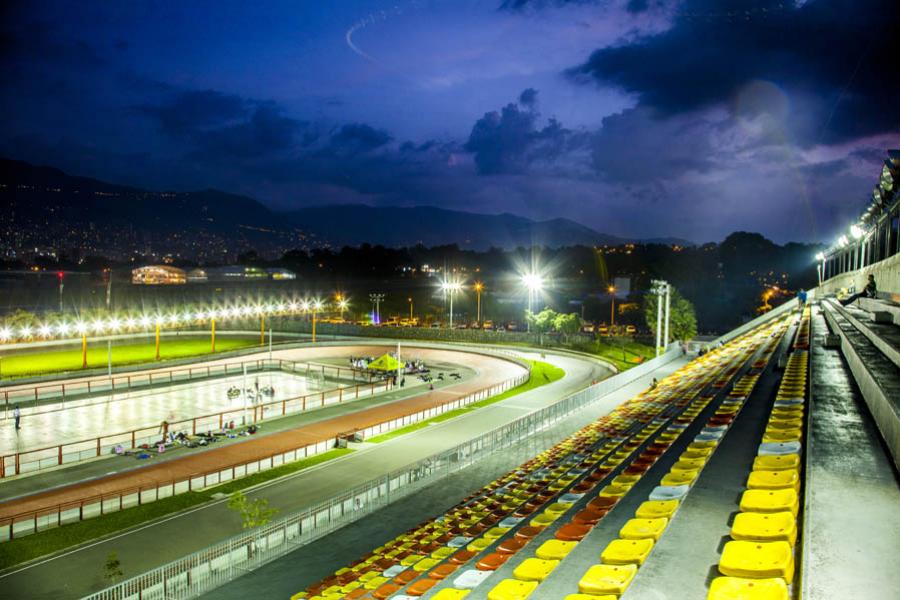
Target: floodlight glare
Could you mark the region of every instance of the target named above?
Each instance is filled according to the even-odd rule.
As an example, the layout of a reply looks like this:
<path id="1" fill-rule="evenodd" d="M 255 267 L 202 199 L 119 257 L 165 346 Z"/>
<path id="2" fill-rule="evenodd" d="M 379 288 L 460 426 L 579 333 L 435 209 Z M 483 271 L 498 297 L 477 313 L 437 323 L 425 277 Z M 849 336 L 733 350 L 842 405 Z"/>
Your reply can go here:
<path id="1" fill-rule="evenodd" d="M 864 235 L 864 231 L 857 225 L 855 224 L 850 226 L 850 233 L 853 238 L 858 240 Z"/>
<path id="2" fill-rule="evenodd" d="M 52 334 L 52 329 L 49 325 L 43 324 L 39 329 L 40 336 L 46 338 L 51 336 Z"/>
<path id="3" fill-rule="evenodd" d="M 27 338 L 31 337 L 32 331 L 30 327 L 29 326 L 25 326 L 21 328 L 20 335 L 21 338 Z"/>
<path id="4" fill-rule="evenodd" d="M 79 321 L 75 323 L 75 328 L 76 332 L 82 335 L 84 335 L 88 330 L 88 325 L 81 321 Z"/>
<path id="5" fill-rule="evenodd" d="M 815 257 L 817 261 L 824 261 L 825 259 L 825 254 L 822 252 L 818 252 Z"/>
<path id="6" fill-rule="evenodd" d="M 0 340 L 5 341 L 9 340 L 11 338 L 12 334 L 11 330 L 8 328 L 2 328 L 4 329 L 0 329 Z"/>
<path id="7" fill-rule="evenodd" d="M 541 291 L 543 288 L 543 278 L 538 274 L 533 272 L 522 275 L 521 279 L 524 286 L 532 293 Z"/>

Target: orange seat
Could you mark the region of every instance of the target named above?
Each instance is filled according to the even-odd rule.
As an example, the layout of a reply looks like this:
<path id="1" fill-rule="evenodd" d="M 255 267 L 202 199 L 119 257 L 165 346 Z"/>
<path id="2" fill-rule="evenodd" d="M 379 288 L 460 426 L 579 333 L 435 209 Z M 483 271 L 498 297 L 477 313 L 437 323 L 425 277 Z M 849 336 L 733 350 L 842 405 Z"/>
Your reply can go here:
<path id="1" fill-rule="evenodd" d="M 619 499 L 617 497 L 599 496 L 589 502 L 587 506 L 588 508 L 599 511 L 611 509 Z"/>
<path id="2" fill-rule="evenodd" d="M 403 571 L 394 577 L 393 582 L 401 586 L 404 586 L 408 584 L 420 574 L 412 569 L 408 569 Z"/>
<path id="3" fill-rule="evenodd" d="M 527 542 L 527 540 L 523 538 L 513 537 L 501 542 L 496 549 L 497 552 L 508 554 L 514 554 L 520 550 Z"/>
<path id="4" fill-rule="evenodd" d="M 529 525 L 521 528 L 515 532 L 515 537 L 517 537 L 525 540 L 529 540 L 538 535 L 543 529 L 543 527 L 537 527 Z"/>
<path id="5" fill-rule="evenodd" d="M 433 579 L 425 578 L 417 581 L 408 588 L 406 592 L 408 596 L 421 596 L 428 592 L 428 591 L 439 582 Z"/>
<path id="6" fill-rule="evenodd" d="M 480 559 L 476 564 L 476 569 L 483 571 L 494 571 L 504 564 L 512 555 L 507 553 L 492 552 Z"/>
<path id="7" fill-rule="evenodd" d="M 586 524 L 573 523 L 569 523 L 559 528 L 554 535 L 557 540 L 566 541 L 579 541 L 585 537 L 591 530 L 591 526 Z"/>
<path id="8" fill-rule="evenodd" d="M 385 600 L 402 588 L 403 587 L 389 582 L 381 585 L 372 592 L 372 597 L 379 600 Z M 360 591 L 360 587 L 358 589 L 352 591 Z M 349 597 L 349 593 L 346 597 L 345 598 Z"/>
<path id="9" fill-rule="evenodd" d="M 363 597 L 367 594 L 367 590 L 363 588 L 358 588 L 344 595 L 344 600 L 356 600 Z M 387 583 L 383 585 L 388 585 Z"/>
<path id="10" fill-rule="evenodd" d="M 448 562 L 458 565 L 464 564 L 470 560 L 474 557 L 476 553 L 468 550 L 460 550 L 448 558 Z"/>
<path id="11" fill-rule="evenodd" d="M 428 574 L 428 578 L 429 577 L 436 580 L 442 580 L 449 576 L 453 573 L 458 569 L 458 565 L 450 563 L 445 563 L 438 566 Z"/>
<path id="12" fill-rule="evenodd" d="M 602 519 L 607 514 L 607 510 L 596 510 L 587 508 L 575 514 L 572 520 L 573 523 L 588 525 L 594 525 Z"/>

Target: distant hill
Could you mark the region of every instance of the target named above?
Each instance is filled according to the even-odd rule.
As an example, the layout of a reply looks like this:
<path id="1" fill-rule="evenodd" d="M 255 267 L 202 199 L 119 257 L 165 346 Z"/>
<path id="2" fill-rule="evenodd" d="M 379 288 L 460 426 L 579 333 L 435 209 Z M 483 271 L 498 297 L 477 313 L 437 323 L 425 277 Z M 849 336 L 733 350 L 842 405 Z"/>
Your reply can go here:
<path id="1" fill-rule="evenodd" d="M 491 247 L 510 248 L 520 246 L 543 245 L 551 247 L 600 244 L 615 245 L 626 243 L 625 239 L 603 234 L 570 220 L 561 218 L 544 221 L 535 221 L 511 214 L 487 215 L 424 206 L 414 207 L 375 207 L 357 204 L 309 207 L 285 214 L 291 223 L 337 245 L 356 245 L 362 242 L 394 247 L 413 246 L 420 243 L 429 246 L 457 243 L 462 248 L 481 250 Z"/>
<path id="2" fill-rule="evenodd" d="M 492 247 L 507 248 L 536 245 L 555 247 L 577 245 L 617 245 L 633 241 L 601 233 L 568 219 L 558 218 L 539 222 L 512 214 L 486 215 L 428 207 L 377 207 L 355 204 L 310 207 L 287 212 L 276 212 L 252 198 L 211 189 L 191 192 L 150 191 L 67 174 L 55 168 L 35 166 L 19 161 L 0 158 L 0 221 L 30 228 L 46 227 L 51 240 L 62 234 L 70 237 L 73 229 L 106 230 L 124 240 L 157 239 L 157 248 L 173 239 L 184 241 L 186 235 L 207 233 L 219 240 L 239 240 L 243 250 L 257 243 L 270 251 L 302 246 L 378 244 L 391 247 L 456 244 L 465 249 L 482 250 Z M 691 244 L 683 240 L 666 239 L 652 243 Z"/>

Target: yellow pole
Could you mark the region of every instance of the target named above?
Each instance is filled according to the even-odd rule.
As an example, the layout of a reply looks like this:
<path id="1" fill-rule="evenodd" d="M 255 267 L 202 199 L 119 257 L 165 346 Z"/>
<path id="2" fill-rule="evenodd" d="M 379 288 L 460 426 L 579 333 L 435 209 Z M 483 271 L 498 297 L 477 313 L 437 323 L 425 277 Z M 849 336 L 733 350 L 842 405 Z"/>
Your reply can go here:
<path id="1" fill-rule="evenodd" d="M 409 318 L 412 323 L 413 317 L 413 300 L 410 296 L 410 298 L 408 298 L 410 307 L 410 313 Z"/>
<path id="2" fill-rule="evenodd" d="M 261 325 L 260 332 L 260 344 L 261 346 L 265 344 L 265 317 L 266 316 L 262 315 L 260 321 Z"/>
<path id="3" fill-rule="evenodd" d="M 480 285 L 477 289 L 477 320 L 480 327 L 482 319 L 481 318 L 481 289 Z"/>
<path id="4" fill-rule="evenodd" d="M 312 342 L 315 343 L 316 341 L 316 325 L 317 311 L 313 310 L 312 331 Z"/>
<path id="5" fill-rule="evenodd" d="M 88 365 L 87 360 L 87 339 L 86 334 L 82 334 L 82 368 L 87 368 Z"/>
<path id="6" fill-rule="evenodd" d="M 155 334 L 155 360 L 158 361 L 160 360 L 160 325 L 156 323 Z"/>
<path id="7" fill-rule="evenodd" d="M 215 353 L 215 339 L 216 325 L 215 318 L 211 318 L 211 353 Z"/>

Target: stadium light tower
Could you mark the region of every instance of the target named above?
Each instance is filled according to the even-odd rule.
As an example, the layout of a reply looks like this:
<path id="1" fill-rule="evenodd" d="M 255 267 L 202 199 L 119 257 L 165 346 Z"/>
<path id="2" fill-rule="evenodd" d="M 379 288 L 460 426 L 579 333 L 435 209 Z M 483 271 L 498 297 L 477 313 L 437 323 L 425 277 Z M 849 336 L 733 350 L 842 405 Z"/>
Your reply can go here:
<path id="1" fill-rule="evenodd" d="M 373 324 L 380 324 L 380 306 L 381 302 L 385 300 L 385 293 L 372 293 L 368 295 L 373 307 L 372 320 Z"/>
<path id="2" fill-rule="evenodd" d="M 533 302 L 535 295 L 539 293 L 543 290 L 544 282 L 542 276 L 536 272 L 532 271 L 522 275 L 521 280 L 528 293 L 528 309 L 529 313 L 533 313 Z M 530 321 L 526 318 L 527 330 L 530 333 Z"/>
<path id="3" fill-rule="evenodd" d="M 441 283 L 441 288 L 445 293 L 449 293 L 450 299 L 449 326 L 452 330 L 453 326 L 453 302 L 455 293 L 462 289 L 462 285 L 459 281 L 451 280 L 446 280 Z"/>
<path id="4" fill-rule="evenodd" d="M 657 315 L 656 338 L 656 356 L 660 356 L 660 348 L 662 343 L 668 346 L 670 306 L 670 298 L 671 286 L 666 281 L 660 280 L 651 281 L 652 291 L 657 297 Z M 663 322 L 663 297 L 665 297 L 665 319 Z"/>

